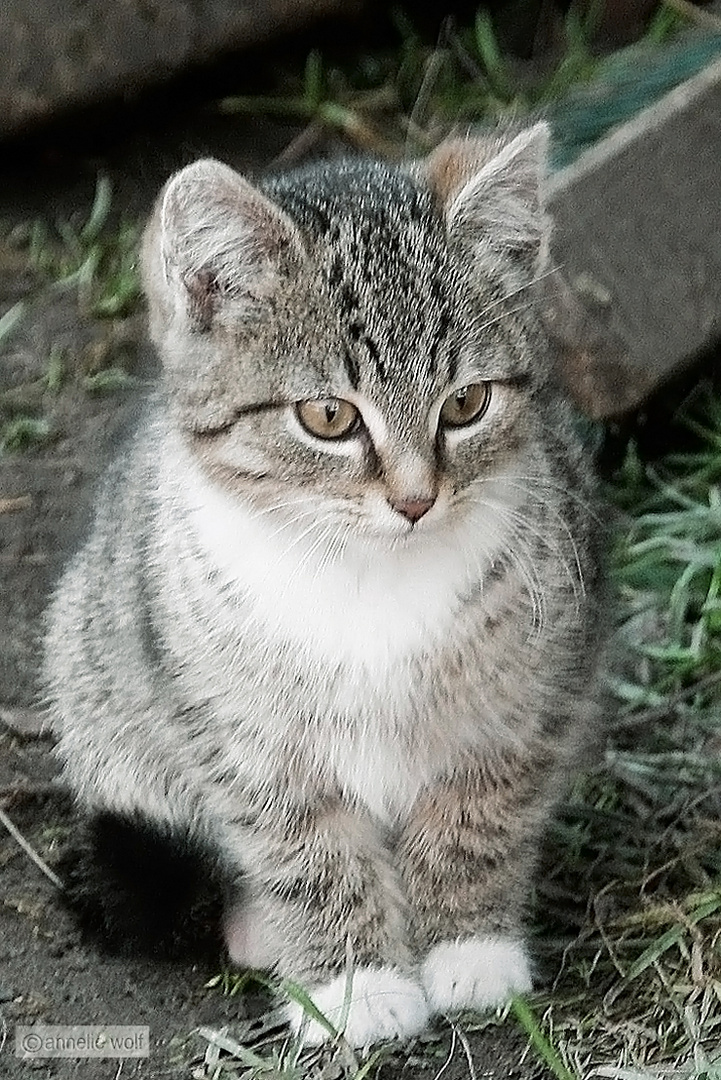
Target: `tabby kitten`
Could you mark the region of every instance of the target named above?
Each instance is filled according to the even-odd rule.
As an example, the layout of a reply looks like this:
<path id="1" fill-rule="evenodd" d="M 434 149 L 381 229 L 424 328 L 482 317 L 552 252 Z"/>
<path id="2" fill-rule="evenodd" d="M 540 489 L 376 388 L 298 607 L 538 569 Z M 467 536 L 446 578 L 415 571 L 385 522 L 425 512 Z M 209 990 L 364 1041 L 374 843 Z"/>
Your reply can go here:
<path id="1" fill-rule="evenodd" d="M 108 478 L 91 536 L 63 577 L 50 611 L 44 673 L 66 775 L 87 820 L 90 851 L 75 861 L 72 887 L 83 899 L 85 920 L 122 945 L 139 931 L 141 901 L 157 902 L 150 926 L 158 945 L 172 938 L 171 916 L 199 880 L 217 885 L 225 944 L 234 963 L 296 979 L 353 1044 L 413 1035 L 436 1013 L 494 1006 L 532 985 L 523 925 L 539 837 L 569 770 L 594 727 L 601 605 L 590 472 L 552 373 L 550 351 L 539 315 L 538 283 L 548 270 L 548 222 L 541 202 L 548 130 L 540 124 L 514 137 L 446 141 L 424 162 L 396 166 L 356 159 L 320 164 L 251 184 L 217 161 L 199 161 L 170 178 L 146 233 L 142 260 L 153 337 L 164 363 L 164 385 L 121 463 Z M 329 1036 L 290 1004 L 289 1021 L 309 1044 Z M 190 870 L 194 856 L 204 857 L 207 876 Z"/>

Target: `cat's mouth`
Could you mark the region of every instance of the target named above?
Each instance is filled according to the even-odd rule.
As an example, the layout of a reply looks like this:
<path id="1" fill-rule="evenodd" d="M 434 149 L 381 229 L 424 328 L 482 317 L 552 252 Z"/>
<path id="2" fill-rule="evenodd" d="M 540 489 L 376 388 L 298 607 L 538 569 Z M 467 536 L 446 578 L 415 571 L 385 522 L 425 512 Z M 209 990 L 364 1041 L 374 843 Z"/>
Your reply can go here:
<path id="1" fill-rule="evenodd" d="M 392 518 L 385 518 L 381 521 L 373 520 L 357 533 L 360 538 L 376 546 L 389 550 L 397 550 L 401 548 L 411 548 L 420 545 L 438 535 L 441 527 L 441 514 L 428 519 L 424 517 L 416 521 L 405 519 L 400 515 L 394 514 Z"/>

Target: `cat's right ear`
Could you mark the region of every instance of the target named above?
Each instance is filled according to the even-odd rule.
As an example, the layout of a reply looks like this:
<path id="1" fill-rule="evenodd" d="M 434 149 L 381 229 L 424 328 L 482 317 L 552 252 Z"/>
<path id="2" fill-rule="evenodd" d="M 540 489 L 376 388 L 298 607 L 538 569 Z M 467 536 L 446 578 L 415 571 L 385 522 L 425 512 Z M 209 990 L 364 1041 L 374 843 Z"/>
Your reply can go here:
<path id="1" fill-rule="evenodd" d="M 484 136 L 450 139 L 440 144 L 425 161 L 423 168 L 428 183 L 444 213 L 450 237 L 468 248 L 484 248 L 510 253 L 533 274 L 539 273 L 547 262 L 550 233 L 550 221 L 544 208 L 544 191 L 550 131 L 546 123 L 540 122 L 511 138 Z"/>
<path id="2" fill-rule="evenodd" d="M 208 158 L 187 166 L 170 179 L 160 197 L 155 215 L 146 232 L 142 260 L 146 292 L 166 313 L 187 318 L 190 328 L 201 332 L 210 329 L 215 315 L 225 304 L 234 301 L 253 306 L 277 286 L 280 274 L 302 258 L 302 243 L 297 229 L 284 212 L 229 167 Z"/>

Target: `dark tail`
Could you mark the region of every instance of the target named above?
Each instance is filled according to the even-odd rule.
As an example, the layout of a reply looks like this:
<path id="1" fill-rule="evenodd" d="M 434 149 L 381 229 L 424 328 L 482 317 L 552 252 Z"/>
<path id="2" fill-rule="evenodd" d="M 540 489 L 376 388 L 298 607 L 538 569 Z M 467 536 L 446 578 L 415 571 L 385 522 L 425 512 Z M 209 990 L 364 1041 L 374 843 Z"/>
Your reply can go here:
<path id="1" fill-rule="evenodd" d="M 84 935 L 92 938 L 105 950 L 114 954 L 151 956 L 155 958 L 186 958 L 212 954 L 217 958 L 222 950 L 220 927 L 224 895 L 229 885 L 228 874 L 223 872 L 218 853 L 189 832 L 180 832 L 158 824 L 141 814 L 123 815 L 107 811 L 84 816 L 77 822 L 74 838 L 61 860 L 58 871 L 65 884 L 64 900 L 76 915 Z"/>

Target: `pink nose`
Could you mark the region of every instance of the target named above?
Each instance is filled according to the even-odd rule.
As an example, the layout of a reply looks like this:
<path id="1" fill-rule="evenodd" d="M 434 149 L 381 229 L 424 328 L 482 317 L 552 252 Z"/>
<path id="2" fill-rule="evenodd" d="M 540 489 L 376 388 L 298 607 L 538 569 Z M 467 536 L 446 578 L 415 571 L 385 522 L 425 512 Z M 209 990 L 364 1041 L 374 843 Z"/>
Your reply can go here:
<path id="1" fill-rule="evenodd" d="M 431 509 L 435 502 L 435 498 L 423 499 L 389 500 L 392 508 L 405 517 L 412 523 L 416 523 L 419 520 Z"/>

